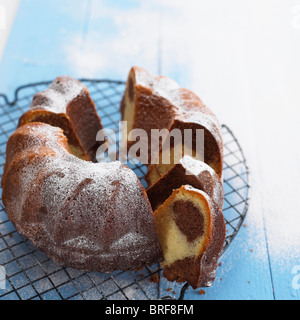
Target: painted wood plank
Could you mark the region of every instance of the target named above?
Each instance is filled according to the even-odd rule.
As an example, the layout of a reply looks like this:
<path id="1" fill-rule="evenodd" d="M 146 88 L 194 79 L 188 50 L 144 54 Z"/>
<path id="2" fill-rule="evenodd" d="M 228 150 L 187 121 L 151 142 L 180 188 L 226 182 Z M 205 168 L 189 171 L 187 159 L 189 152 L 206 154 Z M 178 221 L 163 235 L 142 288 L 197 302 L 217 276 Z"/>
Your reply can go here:
<path id="1" fill-rule="evenodd" d="M 0 3 L 0 62 L 1 60 L 3 51 L 5 48 L 7 39 L 8 39 L 10 32 L 11 27 L 12 27 L 17 9 L 19 4 L 19 0 L 1 0 Z"/>
<path id="2" fill-rule="evenodd" d="M 182 49 L 182 55 L 186 55 L 186 75 L 182 78 L 187 87 L 193 88 L 224 122 L 228 123 L 237 133 L 246 153 L 252 173 L 252 181 L 254 192 L 251 202 L 248 220 L 249 232 L 254 237 L 257 249 L 264 252 L 263 259 L 255 260 L 251 262 L 251 276 L 262 270 L 255 270 L 256 263 L 262 263 L 263 268 L 270 268 L 270 273 L 267 277 L 270 287 L 274 292 L 267 297 L 278 299 L 299 299 L 299 289 L 294 285 L 299 276 L 295 273 L 299 264 L 299 215 L 297 211 L 295 199 L 298 192 L 296 185 L 299 170 L 295 170 L 299 157 L 299 152 L 292 146 L 299 145 L 299 137 L 296 133 L 296 122 L 299 117 L 299 91 L 296 87 L 299 82 L 299 65 L 297 57 L 299 50 L 299 29 L 294 26 L 292 13 L 296 3 L 277 2 L 271 6 L 268 1 L 258 6 L 258 2 L 243 2 L 231 1 L 229 5 L 199 4 L 193 13 L 178 3 L 176 24 L 168 24 L 164 33 L 170 36 L 163 38 L 163 48 L 167 48 L 165 56 L 171 57 L 170 66 L 175 65 L 178 60 L 167 53 L 176 47 L 171 43 L 174 30 Z M 264 283 L 266 277 L 261 274 L 255 281 Z M 256 297 L 266 297 L 257 286 Z M 185 26 L 186 16 L 189 16 L 189 23 Z M 190 37 L 186 36 L 189 32 L 193 33 Z M 285 199 L 278 203 L 277 199 Z"/>
<path id="3" fill-rule="evenodd" d="M 139 65 L 143 66 L 152 72 L 157 74 L 158 68 L 159 55 L 160 15 L 159 10 L 149 10 L 149 2 L 125 1 L 115 1 L 111 2 L 101 1 L 92 1 L 90 7 L 91 11 L 90 15 L 89 26 L 82 50 L 78 51 L 77 46 L 78 40 L 75 33 L 70 41 L 69 62 L 69 68 L 76 71 L 77 76 L 120 79 L 126 79 L 130 68 L 134 65 Z"/>
<path id="4" fill-rule="evenodd" d="M 239 68 L 241 63 L 237 60 L 238 52 L 231 53 L 236 46 L 235 39 L 230 39 L 230 35 L 235 34 L 235 24 L 228 25 L 224 13 L 228 10 L 225 4 L 220 3 L 216 8 L 213 4 L 201 3 L 192 14 L 180 4 L 176 6 L 170 5 L 175 11 L 175 18 L 164 16 L 163 32 L 164 36 L 162 43 L 164 61 L 169 57 L 168 64 L 162 66 L 164 71 L 177 79 L 183 86 L 191 88 L 200 95 L 204 102 L 214 110 L 220 119 L 235 129 L 249 161 L 250 172 L 254 166 L 249 155 L 253 155 L 252 146 L 254 142 L 249 143 L 248 135 L 251 136 L 251 123 L 241 121 L 244 116 L 245 109 L 241 104 L 247 92 L 243 85 Z M 189 291 L 188 298 L 199 299 L 274 299 L 263 219 L 259 194 L 253 185 L 249 215 L 246 220 L 247 227 L 240 232 L 222 259 L 222 264 L 218 271 L 217 280 L 211 288 L 205 289 L 206 295 L 201 295 L 193 290 Z M 185 61 L 181 61 L 180 78 L 176 74 L 176 70 L 172 70 L 172 65 L 178 65 L 181 57 L 186 57 Z M 175 55 L 171 55 L 170 52 L 177 50 Z M 243 90 L 238 91 L 239 84 Z M 252 175 L 251 184 L 255 181 Z M 184 23 L 189 15 L 188 23 Z M 176 33 L 177 41 L 173 40 Z M 176 46 L 179 42 L 181 46 Z"/>

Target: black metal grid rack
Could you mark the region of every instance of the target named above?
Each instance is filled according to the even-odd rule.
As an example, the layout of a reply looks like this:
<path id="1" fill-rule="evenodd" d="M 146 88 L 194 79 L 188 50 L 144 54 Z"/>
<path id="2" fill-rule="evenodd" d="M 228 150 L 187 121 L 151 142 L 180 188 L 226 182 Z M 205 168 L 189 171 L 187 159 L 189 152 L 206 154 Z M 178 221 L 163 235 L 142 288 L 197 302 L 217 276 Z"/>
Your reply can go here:
<path id="1" fill-rule="evenodd" d="M 105 274 L 94 272 L 83 272 L 60 266 L 54 263 L 44 254 L 34 248 L 28 240 L 20 236 L 13 225 L 8 219 L 1 200 L 0 205 L 0 300 L 14 299 L 21 300 L 34 299 L 38 300 L 55 299 L 81 299 L 91 300 L 106 299 L 110 300 L 125 299 L 153 300 L 166 298 L 173 299 L 183 299 L 187 286 L 169 282 L 163 278 L 161 269 L 159 265 L 149 266 L 137 272 L 115 272 L 111 274 Z M 234 238 L 242 224 L 248 209 L 249 199 L 249 192 L 248 169 L 243 152 L 236 138 L 227 126 L 222 126 L 224 145 L 224 167 L 223 174 L 224 178 L 225 200 L 223 212 L 226 222 L 226 240 L 223 250 L 223 254 Z M 27 110 L 34 94 L 47 88 L 50 81 L 21 86 L 15 92 L 14 101 L 10 102 L 5 95 L 0 95 L 0 175 L 2 176 L 5 159 L 5 152 L 7 139 L 16 129 L 19 117 Z M 81 81 L 87 86 L 94 101 L 105 128 L 117 130 L 120 117 L 119 107 L 121 98 L 125 88 L 124 82 L 107 80 L 94 80 L 82 79 Z M 130 165 L 146 187 L 145 177 L 146 167 L 141 165 Z M 2 192 L 0 188 L 0 196 L 2 199 Z M 158 278 L 158 282 L 153 280 Z"/>

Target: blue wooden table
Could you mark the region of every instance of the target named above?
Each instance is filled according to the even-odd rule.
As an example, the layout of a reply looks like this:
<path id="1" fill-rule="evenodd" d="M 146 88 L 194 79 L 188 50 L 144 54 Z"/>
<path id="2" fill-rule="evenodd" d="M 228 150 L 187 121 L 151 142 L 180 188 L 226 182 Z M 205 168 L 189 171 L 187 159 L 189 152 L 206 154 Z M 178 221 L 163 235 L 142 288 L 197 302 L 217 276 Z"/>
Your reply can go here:
<path id="1" fill-rule="evenodd" d="M 250 170 L 252 191 L 249 211 L 244 225 L 222 258 L 215 283 L 202 294 L 197 290 L 188 290 L 186 299 L 300 299 L 300 214 L 298 205 L 300 176 L 299 163 L 300 158 L 299 143 L 300 65 L 299 61 L 300 35 L 299 3 L 282 1 L 220 1 L 145 1 L 50 0 L 22 0 L 0 64 L 0 93 L 4 93 L 12 99 L 15 88 L 23 84 L 53 79 L 59 75 L 67 74 L 75 77 L 102 78 L 125 80 L 131 65 L 141 65 L 152 73 L 171 76 L 183 86 L 195 91 L 216 114 L 222 123 L 226 123 L 235 133 L 244 149 Z"/>

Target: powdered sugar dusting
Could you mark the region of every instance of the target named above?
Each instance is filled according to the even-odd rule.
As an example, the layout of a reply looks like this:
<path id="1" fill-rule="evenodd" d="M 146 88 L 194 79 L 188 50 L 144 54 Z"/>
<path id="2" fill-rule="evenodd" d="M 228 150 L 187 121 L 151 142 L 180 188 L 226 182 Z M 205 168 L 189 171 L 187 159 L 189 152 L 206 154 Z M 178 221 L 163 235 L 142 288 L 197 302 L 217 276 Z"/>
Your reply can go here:
<path id="1" fill-rule="evenodd" d="M 116 269 L 134 269 L 159 260 L 160 250 L 156 237 L 155 226 L 152 211 L 148 200 L 144 195 L 144 191 L 134 172 L 119 161 L 108 163 L 93 163 L 82 160 L 68 153 L 59 142 L 59 138 L 62 134 L 60 129 L 43 124 L 32 123 L 22 127 L 12 137 L 21 140 L 24 148 L 19 157 L 13 162 L 13 166 L 19 165 L 23 168 L 17 171 L 19 199 L 9 199 L 8 213 L 20 233 L 28 237 L 36 247 L 42 249 L 57 263 L 80 269 L 110 272 Z M 38 237 L 34 236 L 32 229 L 38 230 Z M 23 159 L 22 166 L 19 159 Z M 25 214 L 32 211 L 32 215 Z"/>
<path id="2" fill-rule="evenodd" d="M 203 162 L 195 159 L 188 155 L 186 155 L 180 159 L 179 162 L 180 163 L 193 175 L 194 175 L 198 176 L 203 170 L 207 170 L 208 171 L 212 174 L 215 174 L 214 170 Z"/>
<path id="3" fill-rule="evenodd" d="M 201 161 L 193 159 L 190 155 L 186 155 L 180 159 L 179 163 L 185 168 L 187 174 L 191 174 L 198 177 L 203 185 L 203 189 L 211 194 L 214 201 L 219 204 L 221 211 L 223 208 L 224 196 L 224 192 L 223 185 L 221 181 L 218 176 L 212 168 L 205 163 Z"/>

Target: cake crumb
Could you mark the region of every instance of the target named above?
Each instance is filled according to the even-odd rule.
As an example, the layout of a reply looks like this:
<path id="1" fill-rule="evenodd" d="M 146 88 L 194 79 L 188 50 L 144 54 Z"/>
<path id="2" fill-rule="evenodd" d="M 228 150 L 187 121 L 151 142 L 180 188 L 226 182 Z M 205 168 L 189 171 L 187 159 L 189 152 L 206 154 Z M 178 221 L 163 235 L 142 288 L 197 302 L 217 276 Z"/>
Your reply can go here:
<path id="1" fill-rule="evenodd" d="M 252 252 L 255 250 L 251 249 L 249 250 Z"/>
<path id="2" fill-rule="evenodd" d="M 170 288 L 165 289 L 165 290 L 169 292 L 173 289 Z"/>
<path id="3" fill-rule="evenodd" d="M 243 224 L 243 227 L 247 227 L 247 224 Z"/>
<path id="4" fill-rule="evenodd" d="M 220 268 L 222 266 L 222 262 L 221 261 L 218 265 Z"/>
<path id="5" fill-rule="evenodd" d="M 159 278 L 158 274 L 153 274 L 150 279 L 151 282 L 155 283 L 159 283 Z"/>
<path id="6" fill-rule="evenodd" d="M 207 294 L 206 293 L 202 288 L 199 292 L 200 296 L 201 295 Z"/>

